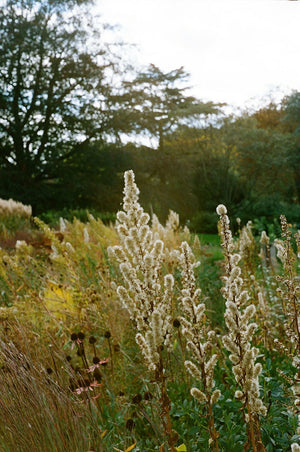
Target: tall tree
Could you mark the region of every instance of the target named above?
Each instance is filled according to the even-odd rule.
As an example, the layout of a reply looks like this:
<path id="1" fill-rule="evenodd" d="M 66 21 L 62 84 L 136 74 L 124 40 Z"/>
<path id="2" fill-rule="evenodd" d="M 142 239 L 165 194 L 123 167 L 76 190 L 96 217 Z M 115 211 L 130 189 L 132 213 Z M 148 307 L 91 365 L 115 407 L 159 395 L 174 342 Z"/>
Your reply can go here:
<path id="1" fill-rule="evenodd" d="M 85 6 L 89 1 L 77 0 L 8 0 L 0 9 L 0 189 L 0 196 L 15 196 L 24 201 L 34 203 L 41 203 L 55 181 L 59 165 L 83 146 L 95 139 L 103 138 L 113 130 L 113 120 L 107 109 L 111 93 L 111 87 L 106 76 L 108 68 L 114 70 L 112 57 L 100 40 L 96 28 L 91 25 L 92 19 Z"/>
<path id="2" fill-rule="evenodd" d="M 293 167 L 295 183 L 297 192 L 298 202 L 299 204 L 300 200 L 300 92 L 295 91 L 290 95 L 285 97 L 282 102 L 282 111 L 283 115 L 282 120 L 283 125 L 291 132 L 295 140 L 293 151 L 291 156 L 292 166 Z"/>
<path id="3" fill-rule="evenodd" d="M 189 75 L 182 67 L 165 73 L 152 63 L 146 70 L 139 73 L 131 82 L 125 81 L 123 85 L 124 91 L 123 103 L 131 117 L 132 124 L 135 124 L 135 129 L 137 133 L 145 132 L 148 136 L 157 140 L 159 152 L 164 150 L 166 136 L 175 130 L 181 124 L 186 124 L 189 120 L 198 121 L 220 112 L 220 104 L 214 104 L 211 102 L 205 103 L 192 96 L 187 94 L 189 88 L 186 83 L 188 82 Z M 124 102 L 127 98 L 127 104 Z"/>
<path id="4" fill-rule="evenodd" d="M 226 120 L 222 132 L 224 139 L 228 146 L 235 146 L 234 166 L 239 177 L 239 182 L 244 189 L 245 197 L 241 210 L 250 218 L 257 216 L 273 217 L 282 214 L 280 203 L 284 202 L 293 204 L 297 201 L 295 197 L 295 181 L 293 176 L 292 157 L 295 144 L 295 139 L 292 134 L 283 130 L 277 120 L 272 127 L 269 122 L 262 127 L 262 118 L 258 118 L 254 115 L 245 114 L 234 120 Z"/>
<path id="5" fill-rule="evenodd" d="M 282 102 L 283 117 L 282 122 L 289 126 L 289 130 L 295 134 L 295 135 L 300 136 L 300 92 L 294 91 L 291 95 L 285 96 Z"/>
<path id="6" fill-rule="evenodd" d="M 147 202 L 163 219 L 167 216 L 169 208 L 184 211 L 186 217 L 187 205 L 179 195 L 180 189 L 180 182 L 184 172 L 188 178 L 188 171 L 185 161 L 177 151 L 179 146 L 174 146 L 174 134 L 183 125 L 196 125 L 203 127 L 207 120 L 220 113 L 221 105 L 210 102 L 206 103 L 189 94 L 189 87 L 187 83 L 190 75 L 181 68 L 166 72 L 152 64 L 142 71 L 131 81 L 126 81 L 122 84 L 123 89 L 121 109 L 125 109 L 125 114 L 121 117 L 126 118 L 137 138 L 146 137 L 150 142 L 153 149 L 147 152 L 147 156 L 142 157 L 145 163 L 143 173 L 144 179 L 141 183 L 147 188 L 142 191 L 147 194 Z M 184 205 L 185 209 L 180 209 Z"/>

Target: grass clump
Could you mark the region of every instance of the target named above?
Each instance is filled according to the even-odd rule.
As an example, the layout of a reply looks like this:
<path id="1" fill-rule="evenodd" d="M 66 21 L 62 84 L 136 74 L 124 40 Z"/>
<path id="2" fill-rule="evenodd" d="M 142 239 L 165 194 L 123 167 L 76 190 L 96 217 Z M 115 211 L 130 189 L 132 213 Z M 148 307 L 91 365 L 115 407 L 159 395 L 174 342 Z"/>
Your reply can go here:
<path id="1" fill-rule="evenodd" d="M 44 368 L 39 363 L 34 361 L 31 356 L 18 348 L 11 342 L 1 342 L 1 362 L 0 377 L 2 382 L 0 411 L 1 417 L 6 422 L 1 422 L 0 431 L 0 447 L 2 451 L 24 451 L 28 450 L 53 452 L 93 450 L 103 451 L 101 435 L 97 434 L 95 422 L 97 422 L 92 413 L 85 404 L 80 404 L 80 400 L 69 390 L 58 383 L 57 376 L 51 367 Z"/>

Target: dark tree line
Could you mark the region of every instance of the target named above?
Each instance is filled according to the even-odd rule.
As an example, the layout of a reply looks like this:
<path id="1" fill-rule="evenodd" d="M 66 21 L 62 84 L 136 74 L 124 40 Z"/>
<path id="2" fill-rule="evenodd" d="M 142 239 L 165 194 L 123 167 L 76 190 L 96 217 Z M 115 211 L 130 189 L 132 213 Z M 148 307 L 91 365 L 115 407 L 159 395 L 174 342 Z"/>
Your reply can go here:
<path id="1" fill-rule="evenodd" d="M 100 211 L 116 212 L 120 204 L 123 171 L 133 167 L 143 194 L 142 202 L 164 219 L 170 209 L 176 210 L 184 221 L 191 220 L 194 229 L 210 229 L 215 220 L 214 214 L 215 206 L 221 202 L 229 206 L 233 214 L 242 217 L 271 217 L 287 206 L 296 221 L 300 221 L 299 206 L 300 190 L 300 93 L 296 92 L 282 100 L 280 105 L 271 104 L 253 113 L 246 112 L 236 118 L 224 116 L 221 104 L 203 102 L 188 94 L 188 74 L 181 68 L 165 73 L 153 64 L 142 70 L 129 67 L 121 56 L 123 47 L 105 45 L 103 37 L 104 30 L 93 17 L 93 4 L 88 0 L 7 0 L 0 8 L 0 198 L 13 198 L 32 205 L 37 214 L 49 209 L 76 208 L 94 208 Z"/>

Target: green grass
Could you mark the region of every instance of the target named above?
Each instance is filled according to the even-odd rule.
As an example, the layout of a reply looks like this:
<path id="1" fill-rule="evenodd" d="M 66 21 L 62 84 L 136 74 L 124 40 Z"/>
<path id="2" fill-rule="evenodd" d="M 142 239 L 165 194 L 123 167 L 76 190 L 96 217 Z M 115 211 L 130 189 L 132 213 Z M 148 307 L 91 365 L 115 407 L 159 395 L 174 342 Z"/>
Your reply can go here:
<path id="1" fill-rule="evenodd" d="M 216 234 L 200 233 L 201 234 L 197 234 L 202 245 L 216 245 L 220 246 L 220 239 L 219 235 Z"/>

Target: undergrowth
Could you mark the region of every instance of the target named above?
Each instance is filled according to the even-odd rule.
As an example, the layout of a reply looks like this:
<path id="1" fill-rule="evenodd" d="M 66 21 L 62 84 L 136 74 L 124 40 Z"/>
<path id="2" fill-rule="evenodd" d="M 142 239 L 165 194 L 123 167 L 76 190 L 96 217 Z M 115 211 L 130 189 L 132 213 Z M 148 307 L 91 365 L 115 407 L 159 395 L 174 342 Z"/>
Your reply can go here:
<path id="1" fill-rule="evenodd" d="M 299 343 L 297 334 L 299 302 L 299 235 L 281 217 L 282 236 L 271 240 L 265 233 L 257 235 L 249 222 L 233 238 L 227 258 L 220 224 L 221 239 L 193 235 L 185 228 L 181 228 L 177 215 L 171 212 L 167 224 L 162 226 L 156 217 L 145 217 L 140 226 L 148 226 L 139 232 L 120 214 L 116 225 L 108 225 L 89 214 L 87 221 L 61 219 L 54 229 L 38 219 L 26 224 L 26 232 L 2 230 L 0 257 L 0 332 L 0 376 L 1 382 L 0 405 L 0 450 L 5 452 L 104 451 L 179 451 L 198 452 L 211 450 L 230 451 L 297 451 L 300 443 L 299 415 Z M 248 369 L 250 357 L 239 362 L 228 347 L 228 308 L 241 320 L 248 316 L 246 331 L 236 331 L 236 338 L 245 333 L 243 348 L 248 343 L 259 384 L 256 396 L 265 408 L 258 413 L 249 404 L 249 388 L 237 376 L 234 366 Z M 145 299 L 143 290 L 155 304 L 139 318 L 140 303 Z M 112 246 L 124 254 L 119 260 L 111 255 Z M 152 241 L 148 248 L 141 234 L 148 234 Z M 249 416 L 253 418 L 255 437 L 251 436 Z M 128 295 L 135 307 L 130 310 L 124 299 Z M 123 220 L 128 232 L 118 233 Z M 132 267 L 127 275 L 122 259 Z M 159 312 L 160 303 L 165 303 L 165 312 Z M 190 254 L 183 269 L 184 253 Z M 245 293 L 242 301 L 238 302 L 238 294 Z M 228 270 L 228 258 L 235 264 Z M 134 253 L 143 253 L 142 260 Z M 137 241 L 131 245 L 128 237 Z M 235 297 L 229 296 L 229 286 Z M 133 282 L 133 273 L 139 282 Z M 160 246 L 160 251 L 150 251 Z"/>

